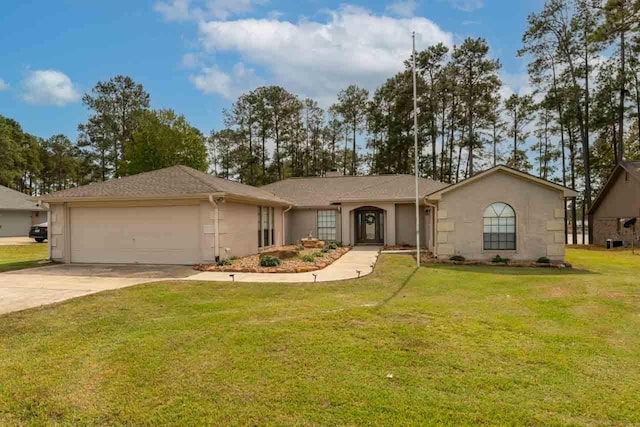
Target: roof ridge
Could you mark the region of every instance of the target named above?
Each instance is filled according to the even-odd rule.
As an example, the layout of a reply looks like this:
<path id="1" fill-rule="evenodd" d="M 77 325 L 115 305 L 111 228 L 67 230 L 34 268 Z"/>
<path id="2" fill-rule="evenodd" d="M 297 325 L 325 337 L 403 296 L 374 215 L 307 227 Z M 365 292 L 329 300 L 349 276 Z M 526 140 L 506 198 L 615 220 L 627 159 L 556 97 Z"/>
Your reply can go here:
<path id="1" fill-rule="evenodd" d="M 190 176 L 208 187 L 212 188 L 215 192 L 220 191 L 216 188 L 210 183 L 206 181 L 200 177 L 191 172 L 191 168 L 188 167 L 183 165 L 177 165 L 177 167 Z M 196 172 L 198 172 L 204 174 L 203 172 L 199 171 Z M 196 170 L 194 168 L 193 170 L 196 171 Z"/>

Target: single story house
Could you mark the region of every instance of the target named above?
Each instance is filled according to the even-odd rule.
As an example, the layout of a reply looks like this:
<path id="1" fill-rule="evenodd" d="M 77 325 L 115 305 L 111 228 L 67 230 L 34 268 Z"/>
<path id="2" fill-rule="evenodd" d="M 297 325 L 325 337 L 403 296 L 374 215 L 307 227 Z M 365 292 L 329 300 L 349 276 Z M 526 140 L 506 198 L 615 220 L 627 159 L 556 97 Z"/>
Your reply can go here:
<path id="1" fill-rule="evenodd" d="M 15 237 L 28 236 L 31 226 L 41 223 L 46 221 L 46 210 L 32 200 L 30 196 L 0 185 L 0 237 Z"/>
<path id="2" fill-rule="evenodd" d="M 605 245 L 607 239 L 631 241 L 633 230 L 622 226 L 626 221 L 632 218 L 638 218 L 638 224 L 636 228 L 640 231 L 640 161 L 622 161 L 615 168 L 593 203 L 589 211 L 589 220 L 593 228 L 593 243 L 599 245 Z"/>
<path id="3" fill-rule="evenodd" d="M 365 176 L 344 176 L 333 174 L 324 177 L 292 178 L 257 188 L 211 176 L 184 166 L 178 166 L 53 193 L 41 198 L 50 204 L 50 253 L 53 260 L 64 262 L 93 263 L 109 263 L 192 264 L 257 253 L 271 247 L 295 242 L 308 236 L 350 245 L 415 245 L 415 177 L 408 175 Z M 577 196 L 574 191 L 551 182 L 499 165 L 452 186 L 428 179 L 419 179 L 420 244 L 440 256 L 462 255 L 469 259 L 488 259 L 498 254 L 513 259 L 536 259 L 543 256 L 562 261 L 564 255 L 564 198 Z"/>

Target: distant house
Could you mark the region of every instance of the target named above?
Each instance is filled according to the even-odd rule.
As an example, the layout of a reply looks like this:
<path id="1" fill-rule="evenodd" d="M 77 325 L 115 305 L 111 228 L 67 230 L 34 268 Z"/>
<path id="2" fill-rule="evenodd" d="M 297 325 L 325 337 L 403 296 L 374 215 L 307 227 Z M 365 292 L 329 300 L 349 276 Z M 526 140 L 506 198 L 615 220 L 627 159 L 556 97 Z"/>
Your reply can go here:
<path id="1" fill-rule="evenodd" d="M 0 185 L 0 237 L 7 237 L 28 236 L 31 225 L 42 223 L 47 221 L 47 215 L 46 210 L 37 205 L 30 196 L 13 190 Z"/>
<path id="2" fill-rule="evenodd" d="M 168 168 L 66 190 L 43 196 L 42 200 L 50 204 L 51 223 L 49 229 L 50 254 L 53 260 L 70 263 L 118 263 L 193 264 L 258 253 L 274 246 L 294 243 L 310 235 L 326 241 L 340 242 L 346 245 L 416 245 L 415 177 L 409 175 L 343 176 L 334 173 L 328 176 L 287 179 L 259 188 L 214 177 L 184 166 Z M 419 179 L 419 213 L 421 246 L 444 258 L 459 254 L 469 259 L 491 259 L 497 255 L 516 260 L 533 260 L 543 257 L 561 261 L 564 257 L 564 199 L 577 196 L 574 190 L 503 166 L 497 166 L 451 186 L 428 179 Z"/>
<path id="3" fill-rule="evenodd" d="M 622 161 L 617 165 L 595 200 L 589 212 L 589 219 L 593 226 L 593 244 L 604 245 L 607 239 L 631 241 L 632 237 L 632 230 L 623 228 L 624 222 L 632 218 L 640 218 L 640 161 Z M 640 231 L 640 221 L 636 227 Z"/>

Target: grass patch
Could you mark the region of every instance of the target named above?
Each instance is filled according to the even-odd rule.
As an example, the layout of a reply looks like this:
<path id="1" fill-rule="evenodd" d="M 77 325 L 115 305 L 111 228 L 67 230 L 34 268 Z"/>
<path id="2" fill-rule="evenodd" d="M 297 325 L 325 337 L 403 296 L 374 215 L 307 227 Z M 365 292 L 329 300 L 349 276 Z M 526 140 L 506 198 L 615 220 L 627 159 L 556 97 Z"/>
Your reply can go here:
<path id="1" fill-rule="evenodd" d="M 137 286 L 84 297 L 53 306 L 0 316 L 0 424 L 239 424 L 396 424 L 640 424 L 640 409 L 636 398 L 640 393 L 640 303 L 637 279 L 640 257 L 626 252 L 613 253 L 570 249 L 567 257 L 577 270 L 433 265 L 415 270 L 411 256 L 382 255 L 374 273 L 360 280 L 320 285 L 169 282 Z"/>
<path id="2" fill-rule="evenodd" d="M 15 270 L 33 267 L 43 260 L 47 259 L 48 253 L 47 244 L 34 244 L 30 245 L 22 245 L 0 246 L 0 272 Z"/>

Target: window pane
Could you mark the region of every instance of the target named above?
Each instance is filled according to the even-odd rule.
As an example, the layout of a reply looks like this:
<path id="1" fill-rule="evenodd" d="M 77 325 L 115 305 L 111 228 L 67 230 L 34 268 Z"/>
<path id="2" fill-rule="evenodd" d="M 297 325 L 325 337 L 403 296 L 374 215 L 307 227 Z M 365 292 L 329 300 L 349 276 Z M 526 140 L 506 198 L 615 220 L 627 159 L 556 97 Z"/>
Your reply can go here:
<path id="1" fill-rule="evenodd" d="M 331 241 L 335 241 L 337 233 L 336 231 L 337 217 L 337 212 L 333 210 L 319 210 L 317 213 L 317 235 L 320 240 Z"/>

